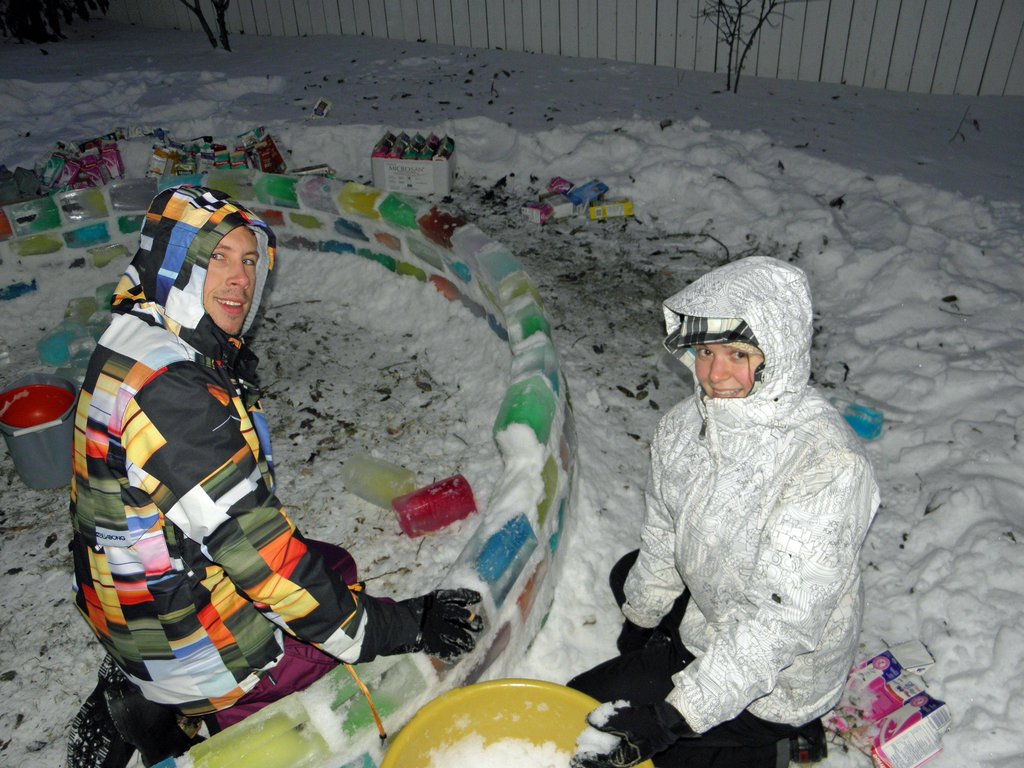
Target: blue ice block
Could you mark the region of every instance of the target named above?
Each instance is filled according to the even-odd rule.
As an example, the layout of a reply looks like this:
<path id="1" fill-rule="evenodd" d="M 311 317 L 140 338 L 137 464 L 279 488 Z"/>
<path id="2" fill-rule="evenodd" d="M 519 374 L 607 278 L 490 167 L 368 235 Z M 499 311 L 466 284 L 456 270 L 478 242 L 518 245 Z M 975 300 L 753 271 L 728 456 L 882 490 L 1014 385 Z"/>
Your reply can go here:
<path id="1" fill-rule="evenodd" d="M 538 543 L 531 524 L 525 515 L 519 515 L 508 522 L 484 543 L 477 559 L 476 568 L 477 572 L 490 586 L 493 598 L 498 605 L 502 602 Z"/>
<path id="2" fill-rule="evenodd" d="M 70 358 L 69 346 L 77 339 L 89 336 L 88 332 L 82 324 L 71 320 L 65 320 L 38 340 L 36 346 L 40 361 L 45 365 L 55 367 L 60 366 L 68 362 Z"/>
<path id="3" fill-rule="evenodd" d="M 108 229 L 106 222 L 99 222 L 71 230 L 63 233 L 63 238 L 68 248 L 85 248 L 109 242 L 111 238 Z"/>

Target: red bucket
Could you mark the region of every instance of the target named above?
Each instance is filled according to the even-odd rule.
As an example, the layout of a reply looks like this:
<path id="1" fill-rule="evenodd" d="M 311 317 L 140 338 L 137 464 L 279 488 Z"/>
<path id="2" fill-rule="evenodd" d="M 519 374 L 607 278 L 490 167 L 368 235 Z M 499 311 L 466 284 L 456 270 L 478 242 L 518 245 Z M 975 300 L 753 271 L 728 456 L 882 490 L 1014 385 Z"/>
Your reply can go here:
<path id="1" fill-rule="evenodd" d="M 64 416 L 75 399 L 75 394 L 62 387 L 46 384 L 32 384 L 11 389 L 0 396 L 0 422 L 16 430 L 39 426 L 48 422 L 57 421 Z"/>
<path id="2" fill-rule="evenodd" d="M 77 393 L 75 386 L 63 378 L 49 374 L 31 374 L 15 382 L 12 388 L 0 394 L 0 428 L 19 476 L 26 485 L 33 488 L 55 488 L 69 484 L 72 468 L 73 415 Z"/>

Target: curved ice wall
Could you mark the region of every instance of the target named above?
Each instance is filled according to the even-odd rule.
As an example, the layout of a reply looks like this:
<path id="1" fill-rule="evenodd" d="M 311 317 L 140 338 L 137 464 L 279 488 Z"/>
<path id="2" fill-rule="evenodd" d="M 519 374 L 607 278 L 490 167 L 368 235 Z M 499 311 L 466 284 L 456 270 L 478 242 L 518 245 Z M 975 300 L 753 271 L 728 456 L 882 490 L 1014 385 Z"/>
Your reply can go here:
<path id="1" fill-rule="evenodd" d="M 105 187 L 68 191 L 4 207 L 0 217 L 0 249 L 24 263 L 65 249 L 98 267 L 129 255 L 151 199 L 162 186 L 191 182 L 219 189 L 246 203 L 275 228 L 281 251 L 299 259 L 304 251 L 375 260 L 398 278 L 430 282 L 447 300 L 462 303 L 491 332 L 508 342 L 512 356 L 506 387 L 492 430 L 504 466 L 484 515 L 444 581 L 451 586 L 475 586 L 483 593 L 486 628 L 475 652 L 449 666 L 420 654 L 385 658 L 356 667 L 389 731 L 394 733 L 427 701 L 455 686 L 506 676 L 527 648 L 546 617 L 560 573 L 563 533 L 573 517 L 577 452 L 571 406 L 548 321 L 537 289 L 509 251 L 473 225 L 417 198 L 317 176 L 292 177 L 241 170 L 217 170 L 199 176 L 118 181 Z M 339 667 L 307 691 L 295 694 L 197 746 L 177 764 L 206 768 L 244 764 L 249 768 L 375 767 L 384 753 L 366 700 L 345 668 Z M 42 361 L 56 366 L 75 351 L 73 322 L 66 333 L 50 333 L 40 348 Z M 87 328 L 91 318 L 81 317 L 78 322 Z"/>

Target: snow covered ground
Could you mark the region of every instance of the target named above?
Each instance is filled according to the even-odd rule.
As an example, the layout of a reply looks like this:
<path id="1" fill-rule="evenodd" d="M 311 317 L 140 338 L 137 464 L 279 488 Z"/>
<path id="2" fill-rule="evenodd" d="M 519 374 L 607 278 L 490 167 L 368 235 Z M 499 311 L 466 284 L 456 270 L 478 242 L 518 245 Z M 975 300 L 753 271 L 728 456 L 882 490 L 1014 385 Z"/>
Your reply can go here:
<path id="1" fill-rule="evenodd" d="M 446 132 L 457 141 L 459 178 L 446 208 L 464 215 L 521 259 L 544 298 L 573 399 L 580 445 L 580 523 L 568 545 L 569 563 L 549 618 L 517 674 L 560 682 L 611 654 L 620 617 L 604 585 L 608 566 L 637 542 L 649 439 L 662 412 L 691 391 L 691 383 L 661 351 L 661 301 L 709 268 L 755 252 L 794 261 L 810 274 L 818 315 L 813 377 L 822 387 L 885 412 L 885 431 L 870 447 L 884 498 L 863 555 L 868 602 L 861 642 L 865 656 L 905 639 L 923 640 L 937 660 L 926 679 L 931 693 L 950 703 L 955 721 L 934 766 L 1013 766 L 1024 752 L 1024 678 L 1018 668 L 1024 648 L 1022 477 L 1024 282 L 1024 98 L 933 97 L 744 78 L 738 95 L 722 93 L 724 78 L 645 66 L 350 38 L 233 39 L 234 54 L 211 50 L 203 36 L 97 22 L 72 28 L 68 41 L 43 47 L 0 41 L 0 161 L 12 168 L 41 161 L 59 140 L 83 140 L 125 125 L 158 126 L 183 139 L 204 134 L 226 139 L 263 124 L 284 148 L 291 168 L 328 162 L 341 178 L 370 181 L 368 151 L 385 130 Z M 347 453 L 366 448 L 412 465 L 424 482 L 462 470 L 485 499 L 493 471 L 486 369 L 501 351 L 428 290 L 376 280 L 365 264 L 350 281 L 285 265 L 254 344 L 261 357 L 284 500 L 309 534 L 337 540 L 353 531 L 339 516 L 363 516 L 365 535 L 348 542 L 368 574 L 407 595 L 432 585 L 429 557 L 410 576 L 390 519 L 344 492 L 337 470 Z M 49 767 L 62 761 L 66 725 L 91 687 L 99 652 L 69 601 L 66 492 L 25 489 L 8 458 L 0 458 L 0 577 L 8 608 L 0 626 L 0 763 Z M 66 301 L 116 277 L 119 267 L 64 269 L 9 259 L 0 264 L 0 286 L 35 276 L 39 291 L 0 305 L 0 331 L 12 361 L 0 368 L 0 387 L 38 366 L 34 341 L 60 321 Z M 556 174 L 578 182 L 597 177 L 636 205 L 636 218 L 597 223 L 575 218 L 537 227 L 517 210 Z M 129 176 L 143 175 L 150 145 L 137 139 L 123 146 Z M 835 743 L 825 767 L 867 766 L 868 759 Z M 333 102 L 326 119 L 308 117 L 318 97 Z"/>

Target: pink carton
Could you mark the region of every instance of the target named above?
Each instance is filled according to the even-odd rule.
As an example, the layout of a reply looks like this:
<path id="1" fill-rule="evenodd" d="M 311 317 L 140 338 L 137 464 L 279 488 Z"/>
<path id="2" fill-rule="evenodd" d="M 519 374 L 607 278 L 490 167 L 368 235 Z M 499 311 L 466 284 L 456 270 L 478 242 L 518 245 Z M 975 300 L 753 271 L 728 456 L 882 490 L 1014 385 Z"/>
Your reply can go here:
<path id="1" fill-rule="evenodd" d="M 871 757 L 878 768 L 916 768 L 941 750 L 941 736 L 949 727 L 951 718 L 948 707 L 927 692 L 920 674 L 934 661 L 921 642 L 913 641 L 889 649 L 861 663 L 851 671 L 842 699 L 829 718 L 832 726 L 855 747 Z"/>

